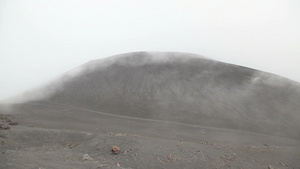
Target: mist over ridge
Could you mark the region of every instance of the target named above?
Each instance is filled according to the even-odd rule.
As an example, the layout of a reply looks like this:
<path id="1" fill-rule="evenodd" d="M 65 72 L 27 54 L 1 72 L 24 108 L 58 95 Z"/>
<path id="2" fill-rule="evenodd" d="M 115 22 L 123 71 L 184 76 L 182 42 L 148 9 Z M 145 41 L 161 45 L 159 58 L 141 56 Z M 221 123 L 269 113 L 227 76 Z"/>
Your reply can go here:
<path id="1" fill-rule="evenodd" d="M 291 137 L 299 137 L 297 130 L 300 121 L 299 112 L 300 107 L 299 103 L 300 97 L 299 84 L 279 76 L 240 66 L 215 61 L 193 54 L 165 52 L 133 52 L 119 55 L 103 59 L 90 61 L 62 75 L 59 79 L 36 91 L 24 95 L 25 100 L 28 95 L 32 102 L 42 102 L 57 103 L 102 112 L 124 116 L 171 121 L 188 124 L 250 131 L 262 133 L 283 135 Z"/>

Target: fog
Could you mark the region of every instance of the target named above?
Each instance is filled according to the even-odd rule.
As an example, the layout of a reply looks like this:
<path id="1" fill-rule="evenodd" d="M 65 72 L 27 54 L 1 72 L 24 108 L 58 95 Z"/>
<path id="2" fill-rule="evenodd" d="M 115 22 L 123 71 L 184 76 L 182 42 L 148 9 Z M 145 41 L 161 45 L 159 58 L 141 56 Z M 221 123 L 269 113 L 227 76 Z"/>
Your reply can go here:
<path id="1" fill-rule="evenodd" d="M 19 94 L 54 79 L 63 73 L 88 61 L 107 57 L 118 54 L 137 51 L 169 51 L 194 53 L 209 58 L 225 62 L 236 64 L 277 74 L 291 79 L 300 82 L 300 56 L 300 2 L 296 0 L 256 0 L 248 1 L 230 0 L 226 1 L 218 0 L 203 1 L 185 0 L 139 1 L 135 0 L 95 1 L 62 0 L 58 1 L 48 0 L 39 1 L 31 0 L 1 0 L 0 6 L 0 100 Z"/>

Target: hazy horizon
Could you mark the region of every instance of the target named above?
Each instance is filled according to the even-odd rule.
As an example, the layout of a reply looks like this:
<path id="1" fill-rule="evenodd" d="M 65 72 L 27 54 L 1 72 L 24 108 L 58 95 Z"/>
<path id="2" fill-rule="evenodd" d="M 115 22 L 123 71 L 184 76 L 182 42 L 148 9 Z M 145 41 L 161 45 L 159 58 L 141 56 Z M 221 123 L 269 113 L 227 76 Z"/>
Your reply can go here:
<path id="1" fill-rule="evenodd" d="M 300 23 L 299 16 L 300 2 L 295 0 L 285 1 L 286 0 L 242 1 L 235 0 L 223 1 L 219 0 L 205 1 L 190 0 L 186 1 L 172 1 L 168 0 L 158 1 L 142 1 L 130 0 L 125 2 L 120 0 L 112 1 L 52 1 L 48 0 L 40 1 L 18 0 L 14 1 L 2 0 L 0 4 L 0 74 L 0 100 L 8 98 L 43 84 L 67 71 L 91 60 L 99 59 L 118 54 L 140 51 L 161 51 L 184 52 L 192 53 L 216 60 L 248 67 L 276 74 L 300 82 Z"/>

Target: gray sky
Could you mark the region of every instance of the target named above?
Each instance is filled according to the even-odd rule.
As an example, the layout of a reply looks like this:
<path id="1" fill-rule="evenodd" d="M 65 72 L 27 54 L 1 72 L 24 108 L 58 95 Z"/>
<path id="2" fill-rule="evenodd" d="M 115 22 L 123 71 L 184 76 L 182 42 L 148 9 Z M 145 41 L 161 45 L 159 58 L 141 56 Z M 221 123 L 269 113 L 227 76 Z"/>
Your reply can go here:
<path id="1" fill-rule="evenodd" d="M 300 0 L 183 0 L 88 0 L 0 0 L 0 100 L 15 95 L 44 83 L 71 69 L 88 61 L 126 52 L 141 51 L 166 51 L 187 52 L 199 54 L 209 58 L 253 68 L 277 74 L 291 79 L 300 82 Z"/>

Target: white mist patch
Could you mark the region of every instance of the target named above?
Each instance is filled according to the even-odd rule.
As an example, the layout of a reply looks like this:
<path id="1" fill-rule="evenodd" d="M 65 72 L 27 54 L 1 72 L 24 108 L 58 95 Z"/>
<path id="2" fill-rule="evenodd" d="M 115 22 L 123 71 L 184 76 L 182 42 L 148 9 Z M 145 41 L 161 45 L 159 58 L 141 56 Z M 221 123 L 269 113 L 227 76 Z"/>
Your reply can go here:
<path id="1" fill-rule="evenodd" d="M 277 75 L 264 72 L 256 72 L 253 76 L 253 77 L 251 81 L 252 84 L 263 83 L 267 85 L 274 86 L 285 86 L 292 83 L 296 85 L 297 85 L 297 82 L 292 81 L 288 79 Z"/>
<path id="2" fill-rule="evenodd" d="M 126 66 L 141 66 L 147 64 L 151 64 L 156 63 L 154 64 L 162 63 L 175 62 L 173 61 L 185 62 L 191 59 L 192 58 L 197 58 L 208 59 L 204 57 L 203 56 L 190 53 L 172 52 L 164 52 L 150 51 L 152 52 L 146 51 L 141 51 L 137 52 L 133 52 L 116 55 L 101 59 L 97 60 L 93 60 L 88 62 L 80 67 L 70 71 L 71 72 L 66 72 L 72 76 L 73 72 L 77 75 L 81 72 L 91 72 L 97 70 L 104 70 L 114 64 L 116 64 Z"/>
<path id="3" fill-rule="evenodd" d="M 54 79 L 46 83 L 31 89 L 27 91 L 20 94 L 14 96 L 5 100 L 1 101 L 3 103 L 23 103 L 31 101 L 40 100 L 50 97 L 57 92 L 64 90 L 64 83 L 70 79 L 74 78 L 79 75 L 87 69 L 87 64 L 83 64 L 83 65 L 77 67 L 70 70 L 66 72 Z"/>
<path id="4" fill-rule="evenodd" d="M 152 52 L 146 51 L 143 51 L 139 52 L 128 53 L 112 56 L 109 60 L 105 60 L 105 63 L 109 64 L 116 63 L 122 65 L 135 66 L 139 66 L 147 64 L 152 64 L 173 62 L 175 61 L 184 62 L 189 60 L 192 58 L 200 58 L 205 59 L 205 58 L 199 55 L 189 53 L 173 52 L 164 52 L 150 51 Z"/>
<path id="5" fill-rule="evenodd" d="M 40 100 L 44 99 L 61 90 L 63 90 L 63 81 L 59 80 L 56 80 L 46 85 L 42 85 L 38 87 L 32 89 L 23 93 L 12 97 L 3 101 L 3 103 L 23 103 L 31 101 Z"/>

